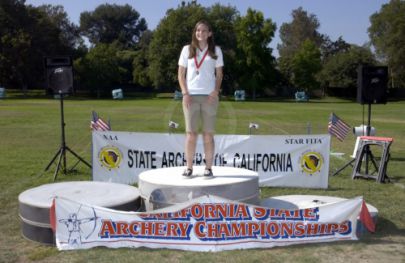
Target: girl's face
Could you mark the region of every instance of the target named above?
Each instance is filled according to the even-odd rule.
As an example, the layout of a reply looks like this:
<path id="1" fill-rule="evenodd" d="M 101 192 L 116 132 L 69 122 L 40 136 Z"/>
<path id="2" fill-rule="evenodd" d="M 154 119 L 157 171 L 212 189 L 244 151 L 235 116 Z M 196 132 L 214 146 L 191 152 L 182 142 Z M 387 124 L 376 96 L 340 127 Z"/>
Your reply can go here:
<path id="1" fill-rule="evenodd" d="M 208 27 L 204 24 L 199 24 L 196 29 L 196 32 L 195 32 L 197 40 L 200 42 L 206 42 L 208 38 L 212 35 L 212 32 L 210 32 Z"/>

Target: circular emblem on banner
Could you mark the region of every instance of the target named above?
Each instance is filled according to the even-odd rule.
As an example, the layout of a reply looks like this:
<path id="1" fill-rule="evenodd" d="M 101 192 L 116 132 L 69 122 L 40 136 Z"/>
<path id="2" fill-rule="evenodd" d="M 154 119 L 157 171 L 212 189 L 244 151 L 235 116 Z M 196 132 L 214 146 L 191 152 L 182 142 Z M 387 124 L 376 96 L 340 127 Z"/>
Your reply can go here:
<path id="1" fill-rule="evenodd" d="M 322 167 L 323 163 L 323 159 L 322 155 L 318 152 L 313 152 L 309 151 L 304 153 L 303 154 L 300 159 L 300 165 L 302 169 L 302 171 L 308 174 L 312 175 L 316 173 L 316 172 L 320 172 L 320 170 Z"/>
<path id="2" fill-rule="evenodd" d="M 110 170 L 115 168 L 119 168 L 119 166 L 122 160 L 122 154 L 118 148 L 113 146 L 108 146 L 102 148 L 99 153 L 99 159 L 101 166 L 105 167 Z"/>

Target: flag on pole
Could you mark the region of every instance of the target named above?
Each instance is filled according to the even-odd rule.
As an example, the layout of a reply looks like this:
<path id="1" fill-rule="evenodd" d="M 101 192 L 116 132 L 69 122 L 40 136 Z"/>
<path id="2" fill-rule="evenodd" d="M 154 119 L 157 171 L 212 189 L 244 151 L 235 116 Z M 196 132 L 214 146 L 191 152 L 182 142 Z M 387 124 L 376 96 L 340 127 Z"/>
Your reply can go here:
<path id="1" fill-rule="evenodd" d="M 90 127 L 93 131 L 109 131 L 111 130 L 110 121 L 106 122 L 100 118 L 96 112 L 94 111 L 92 111 L 92 118 L 91 122 Z"/>
<path id="2" fill-rule="evenodd" d="M 340 141 L 343 141 L 347 135 L 350 129 L 351 129 L 349 125 L 347 124 L 336 115 L 333 113 L 331 113 L 328 125 L 328 132 L 332 135 L 336 136 Z"/>

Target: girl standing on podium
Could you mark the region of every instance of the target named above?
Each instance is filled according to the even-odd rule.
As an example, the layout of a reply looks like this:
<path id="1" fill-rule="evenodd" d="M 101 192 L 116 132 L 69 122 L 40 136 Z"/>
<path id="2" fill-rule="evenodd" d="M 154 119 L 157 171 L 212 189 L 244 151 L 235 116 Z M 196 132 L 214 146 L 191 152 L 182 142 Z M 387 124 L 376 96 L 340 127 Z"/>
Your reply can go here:
<path id="1" fill-rule="evenodd" d="M 178 79 L 181 89 L 183 97 L 182 103 L 185 120 L 186 132 L 185 151 L 187 166 L 183 174 L 186 177 L 191 177 L 193 173 L 193 161 L 196 149 L 196 144 L 198 136 L 198 129 L 199 121 L 202 120 L 202 131 L 204 147 L 205 165 L 204 176 L 208 178 L 213 177 L 212 166 L 215 149 L 214 138 L 216 116 L 219 100 L 219 96 L 223 75 L 223 56 L 220 47 L 215 46 L 213 34 L 211 27 L 207 21 L 199 21 L 195 26 L 193 31 L 191 44 L 184 46 L 181 52 L 178 64 Z"/>

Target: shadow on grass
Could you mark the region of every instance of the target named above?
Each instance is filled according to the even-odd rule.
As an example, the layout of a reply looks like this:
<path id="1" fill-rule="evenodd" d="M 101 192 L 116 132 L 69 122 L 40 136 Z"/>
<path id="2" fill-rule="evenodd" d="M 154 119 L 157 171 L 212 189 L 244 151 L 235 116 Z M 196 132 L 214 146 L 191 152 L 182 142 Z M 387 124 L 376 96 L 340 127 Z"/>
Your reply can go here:
<path id="1" fill-rule="evenodd" d="M 390 161 L 405 161 L 405 158 L 403 157 L 390 157 Z"/>
<path id="2" fill-rule="evenodd" d="M 405 229 L 401 229 L 397 227 L 394 223 L 386 218 L 378 216 L 377 220 L 376 229 L 376 233 L 374 234 L 370 234 L 370 236 L 374 236 L 373 235 L 385 237 L 386 236 L 401 236 L 405 238 Z"/>

